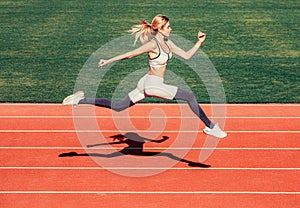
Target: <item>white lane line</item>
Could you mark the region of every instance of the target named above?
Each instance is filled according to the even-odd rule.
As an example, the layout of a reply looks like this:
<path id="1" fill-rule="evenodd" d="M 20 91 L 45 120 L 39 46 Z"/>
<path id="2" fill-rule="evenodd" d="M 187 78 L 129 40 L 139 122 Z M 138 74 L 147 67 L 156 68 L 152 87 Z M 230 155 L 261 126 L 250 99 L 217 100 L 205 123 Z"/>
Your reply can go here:
<path id="1" fill-rule="evenodd" d="M 179 133 L 177 132 L 186 133 L 196 133 L 194 132 L 202 133 L 202 130 L 195 131 L 195 130 L 144 130 L 132 130 L 128 129 L 104 130 L 97 129 L 95 130 L 76 130 L 72 129 L 68 130 L 60 130 L 48 129 L 50 130 L 42 129 L 37 129 L 29 130 L 23 129 L 25 130 L 16 129 L 18 130 L 6 129 L 2 129 L 1 128 L 0 133 L 100 133 L 98 132 L 106 133 L 114 133 L 122 131 L 123 132 L 130 132 L 153 133 L 159 132 L 170 133 Z M 294 130 L 288 130 L 276 131 L 278 130 L 272 131 L 273 130 L 265 131 L 267 130 L 258 131 L 252 130 L 254 131 L 228 131 L 224 130 L 228 133 L 300 133 L 300 131 Z"/>
<path id="2" fill-rule="evenodd" d="M 0 170 L 11 170 L 9 169 L 16 170 L 233 170 L 250 171 L 248 170 L 255 171 L 260 171 L 258 170 L 267 171 L 299 171 L 300 169 L 300 168 L 246 168 L 217 168 L 209 167 L 211 168 L 191 167 L 186 167 L 188 168 L 180 167 L 129 167 L 81 167 L 77 166 L 71 167 L 54 167 L 56 166 L 50 167 L 46 167 L 38 166 L 40 167 L 32 166 L 33 167 L 28 166 L 24 167 L 25 166 L 18 166 L 20 167 L 14 166 L 9 166 L 5 167 L 0 167 Z"/>
<path id="3" fill-rule="evenodd" d="M 116 116 L 112 115 L 108 116 L 101 116 L 97 115 L 93 116 L 81 116 L 63 115 L 59 116 L 55 115 L 50 116 L 44 115 L 35 115 L 37 116 L 29 115 L 13 115 L 11 116 L 8 115 L 4 116 L 0 116 L 0 119 L 6 119 L 10 118 L 15 119 L 63 119 L 85 119 L 92 118 L 107 119 L 111 118 L 116 119 L 125 119 L 129 118 L 136 119 L 150 119 L 148 118 L 157 119 L 167 118 L 174 119 L 197 119 L 197 117 L 193 116 Z M 226 116 L 224 117 L 209 117 L 212 119 L 300 119 L 300 116 Z"/>
<path id="4" fill-rule="evenodd" d="M 40 146 L 42 147 L 36 146 L 30 146 L 32 147 L 26 146 L 10 146 L 12 147 L 6 146 L 0 146 L 0 151 L 1 149 L 6 150 L 11 149 L 32 150 L 92 150 L 90 151 L 99 150 L 111 150 L 122 149 L 125 147 L 113 147 L 109 145 L 104 146 L 106 147 L 93 147 L 89 148 L 85 147 L 61 147 L 63 146 L 58 147 L 56 146 L 50 147 Z M 260 150 L 258 151 L 265 150 L 276 150 L 295 151 L 299 151 L 300 149 L 300 148 L 295 147 L 289 148 L 267 148 L 269 147 L 263 148 L 264 147 L 256 148 L 251 148 L 247 147 L 243 148 L 242 147 L 238 148 L 222 148 L 218 147 L 214 148 L 197 148 L 171 147 L 152 147 L 154 148 L 148 147 L 146 147 L 142 149 L 145 150 L 188 150 L 238 150 Z"/>
<path id="5" fill-rule="evenodd" d="M 242 107 L 245 106 L 255 106 L 270 107 L 289 106 L 296 107 L 300 107 L 300 104 L 296 103 L 229 103 L 219 104 L 203 103 L 199 103 L 199 105 L 204 106 L 225 106 L 223 107 L 238 106 Z M 67 106 L 63 105 L 60 103 L 0 103 L 0 107 L 3 106 L 54 106 L 68 108 L 72 108 L 72 106 Z M 135 105 L 138 106 L 169 106 L 188 105 L 185 103 L 139 103 Z M 95 106 L 85 105 L 81 105 L 83 106 L 87 106 L 92 108 Z"/>
<path id="6" fill-rule="evenodd" d="M 285 192 L 281 191 L 275 192 L 277 191 L 0 191 L 0 194 L 143 194 L 147 195 L 152 194 L 159 194 L 157 195 L 166 194 L 215 194 L 226 195 L 230 194 L 241 195 L 299 195 L 300 193 L 300 192 L 286 191 Z"/>

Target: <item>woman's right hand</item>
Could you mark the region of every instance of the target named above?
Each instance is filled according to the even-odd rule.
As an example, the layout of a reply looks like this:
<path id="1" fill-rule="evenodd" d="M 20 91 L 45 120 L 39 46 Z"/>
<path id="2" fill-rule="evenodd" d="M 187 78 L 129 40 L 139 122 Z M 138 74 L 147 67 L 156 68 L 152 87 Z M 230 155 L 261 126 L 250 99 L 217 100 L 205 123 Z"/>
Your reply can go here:
<path id="1" fill-rule="evenodd" d="M 98 64 L 98 67 L 101 68 L 103 68 L 101 67 L 107 64 L 107 60 L 101 59 Z"/>

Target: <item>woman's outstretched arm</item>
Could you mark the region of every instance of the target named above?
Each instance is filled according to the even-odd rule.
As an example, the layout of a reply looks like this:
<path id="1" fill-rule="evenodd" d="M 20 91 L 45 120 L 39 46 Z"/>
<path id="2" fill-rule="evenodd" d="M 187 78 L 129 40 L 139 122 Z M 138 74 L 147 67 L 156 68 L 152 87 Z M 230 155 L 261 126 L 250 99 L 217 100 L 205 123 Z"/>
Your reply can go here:
<path id="1" fill-rule="evenodd" d="M 131 51 L 117 56 L 107 60 L 101 59 L 98 64 L 99 69 L 100 68 L 105 65 L 115 62 L 120 60 L 129 59 L 147 52 L 154 50 L 156 46 L 156 43 L 154 41 L 150 41 L 146 43 L 138 48 Z"/>

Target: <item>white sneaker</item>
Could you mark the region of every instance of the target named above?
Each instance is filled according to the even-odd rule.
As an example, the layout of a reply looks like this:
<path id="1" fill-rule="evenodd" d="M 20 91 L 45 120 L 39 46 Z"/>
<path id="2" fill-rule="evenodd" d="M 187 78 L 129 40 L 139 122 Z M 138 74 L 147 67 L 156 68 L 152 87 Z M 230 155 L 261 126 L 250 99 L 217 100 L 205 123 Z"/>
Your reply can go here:
<path id="1" fill-rule="evenodd" d="M 80 102 L 79 101 L 85 98 L 84 96 L 84 92 L 82 91 L 77 91 L 77 92 L 73 94 L 68 96 L 63 100 L 62 104 L 65 105 L 76 105 Z"/>
<path id="2" fill-rule="evenodd" d="M 203 132 L 209 135 L 210 135 L 214 136 L 218 138 L 225 138 L 227 135 L 227 133 L 221 130 L 218 124 L 215 124 L 213 128 L 212 129 L 206 126 L 203 130 Z"/>

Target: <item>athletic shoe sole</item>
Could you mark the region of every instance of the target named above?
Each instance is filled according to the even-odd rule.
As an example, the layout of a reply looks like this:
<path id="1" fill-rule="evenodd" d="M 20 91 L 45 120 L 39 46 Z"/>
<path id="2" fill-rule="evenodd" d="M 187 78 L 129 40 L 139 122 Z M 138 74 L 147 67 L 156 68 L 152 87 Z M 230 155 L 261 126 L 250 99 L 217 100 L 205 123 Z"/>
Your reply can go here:
<path id="1" fill-rule="evenodd" d="M 84 92 L 82 91 L 77 91 L 77 92 L 73 94 L 68 96 L 63 100 L 62 104 L 65 105 L 74 105 L 78 104 L 80 100 L 84 99 Z"/>
<path id="2" fill-rule="evenodd" d="M 214 136 L 218 138 L 225 138 L 227 135 L 227 133 L 223 131 L 219 128 L 218 124 L 215 124 L 214 128 L 212 129 L 211 129 L 207 127 L 204 128 L 203 131 L 205 134 Z"/>

